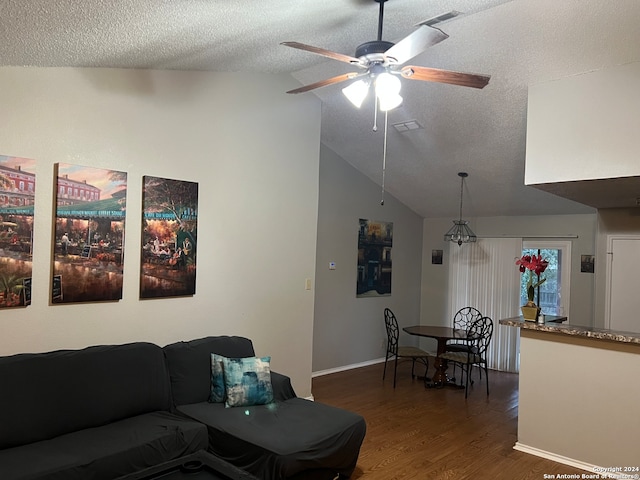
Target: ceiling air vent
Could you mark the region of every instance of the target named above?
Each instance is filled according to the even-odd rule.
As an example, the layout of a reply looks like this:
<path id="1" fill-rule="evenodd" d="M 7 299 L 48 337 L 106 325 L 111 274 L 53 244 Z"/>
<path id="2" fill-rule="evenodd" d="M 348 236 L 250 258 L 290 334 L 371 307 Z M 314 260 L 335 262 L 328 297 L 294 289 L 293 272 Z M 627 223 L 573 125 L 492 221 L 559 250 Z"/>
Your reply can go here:
<path id="1" fill-rule="evenodd" d="M 392 126 L 399 132 L 403 133 L 422 129 L 423 127 L 415 120 L 408 120 L 408 121 L 396 123 Z"/>

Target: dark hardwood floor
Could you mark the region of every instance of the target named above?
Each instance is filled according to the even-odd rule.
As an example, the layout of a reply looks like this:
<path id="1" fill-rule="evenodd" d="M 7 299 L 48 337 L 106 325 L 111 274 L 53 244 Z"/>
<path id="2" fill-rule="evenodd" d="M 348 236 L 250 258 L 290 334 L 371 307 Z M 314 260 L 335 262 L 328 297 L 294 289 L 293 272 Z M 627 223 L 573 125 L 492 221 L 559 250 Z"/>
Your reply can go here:
<path id="1" fill-rule="evenodd" d="M 486 395 L 485 378 L 480 383 L 476 370 L 472 376 L 475 381 L 465 402 L 463 389 L 425 389 L 423 381 L 411 379 L 411 364 L 402 362 L 398 366 L 397 387 L 393 389 L 393 371 L 388 366 L 386 381 L 382 381 L 383 364 L 379 364 L 314 378 L 312 385 L 314 400 L 354 411 L 362 415 L 367 422 L 367 432 L 352 479 L 381 480 L 412 479 L 482 479 L 539 480 L 544 478 L 544 474 L 582 474 L 588 472 L 514 450 L 517 432 L 518 375 L 489 371 L 490 396 Z"/>

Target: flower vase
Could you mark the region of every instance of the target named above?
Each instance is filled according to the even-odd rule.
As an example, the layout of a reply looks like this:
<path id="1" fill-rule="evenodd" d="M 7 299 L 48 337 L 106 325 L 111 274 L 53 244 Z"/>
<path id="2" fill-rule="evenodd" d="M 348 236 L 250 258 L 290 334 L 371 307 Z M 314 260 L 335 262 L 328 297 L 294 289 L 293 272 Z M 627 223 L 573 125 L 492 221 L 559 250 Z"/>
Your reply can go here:
<path id="1" fill-rule="evenodd" d="M 521 310 L 523 318 L 528 321 L 537 321 L 538 316 L 540 312 L 540 307 L 537 307 L 535 303 L 530 300 L 527 304 L 521 307 Z"/>

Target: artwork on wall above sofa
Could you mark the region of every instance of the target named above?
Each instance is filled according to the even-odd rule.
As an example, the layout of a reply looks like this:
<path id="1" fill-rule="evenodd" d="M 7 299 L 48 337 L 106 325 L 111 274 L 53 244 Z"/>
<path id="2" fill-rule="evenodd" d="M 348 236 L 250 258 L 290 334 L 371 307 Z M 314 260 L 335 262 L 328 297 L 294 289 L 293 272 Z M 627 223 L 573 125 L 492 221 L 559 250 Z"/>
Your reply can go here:
<path id="1" fill-rule="evenodd" d="M 31 291 L 33 228 L 33 222 L 36 178 L 35 171 L 35 160 L 10 156 L 0 155 L 0 308 L 5 308 L 26 306 L 31 303 Z"/>
<path id="2" fill-rule="evenodd" d="M 391 252 L 393 237 L 393 222 L 374 221 L 365 219 L 359 219 L 357 277 L 357 297 L 371 297 L 391 295 L 391 277 L 392 269 Z"/>
<path id="3" fill-rule="evenodd" d="M 51 303 L 114 301 L 122 298 L 125 219 L 126 209 L 127 173 L 117 171 L 62 163 L 58 163 L 55 168 L 56 186 L 56 206 L 55 233 L 52 258 L 53 262 L 51 290 Z"/>
<path id="4" fill-rule="evenodd" d="M 143 176 L 143 197 L 142 242 L 140 280 L 140 299 L 195 295 L 196 286 L 197 217 L 198 213 L 198 183 L 147 176 Z"/>

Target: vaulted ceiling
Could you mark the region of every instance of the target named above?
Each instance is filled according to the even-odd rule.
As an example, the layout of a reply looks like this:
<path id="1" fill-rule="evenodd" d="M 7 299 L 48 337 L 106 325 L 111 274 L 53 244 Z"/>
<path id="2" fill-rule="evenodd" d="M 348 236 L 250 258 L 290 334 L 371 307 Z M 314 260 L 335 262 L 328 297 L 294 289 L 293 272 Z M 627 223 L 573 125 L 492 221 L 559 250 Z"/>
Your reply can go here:
<path id="1" fill-rule="evenodd" d="M 527 96 L 528 86 L 640 60 L 640 0 L 390 0 L 385 3 L 383 39 L 394 43 L 413 32 L 417 23 L 445 12 L 458 11 L 459 16 L 436 25 L 450 36 L 412 59 L 412 65 L 491 75 L 490 83 L 483 89 L 403 79 L 402 93 L 403 105 L 389 112 L 385 189 L 424 217 L 457 217 L 460 186 L 459 171 L 469 172 L 465 185 L 464 216 L 591 213 L 594 208 L 524 185 Z M 372 0 L 118 0 L 0 0 L 0 65 L 27 66 L 143 68 L 242 72 L 289 73 L 303 85 L 355 70 L 351 65 L 280 45 L 284 41 L 295 41 L 353 56 L 357 46 L 377 37 L 379 4 Z M 381 183 L 384 114 L 379 115 L 374 133 L 374 105 L 370 97 L 358 111 L 341 94 L 342 84 L 323 87 L 300 95 L 317 95 L 322 102 L 322 142 L 373 181 Z M 421 128 L 399 133 L 391 124 L 415 121 Z"/>

